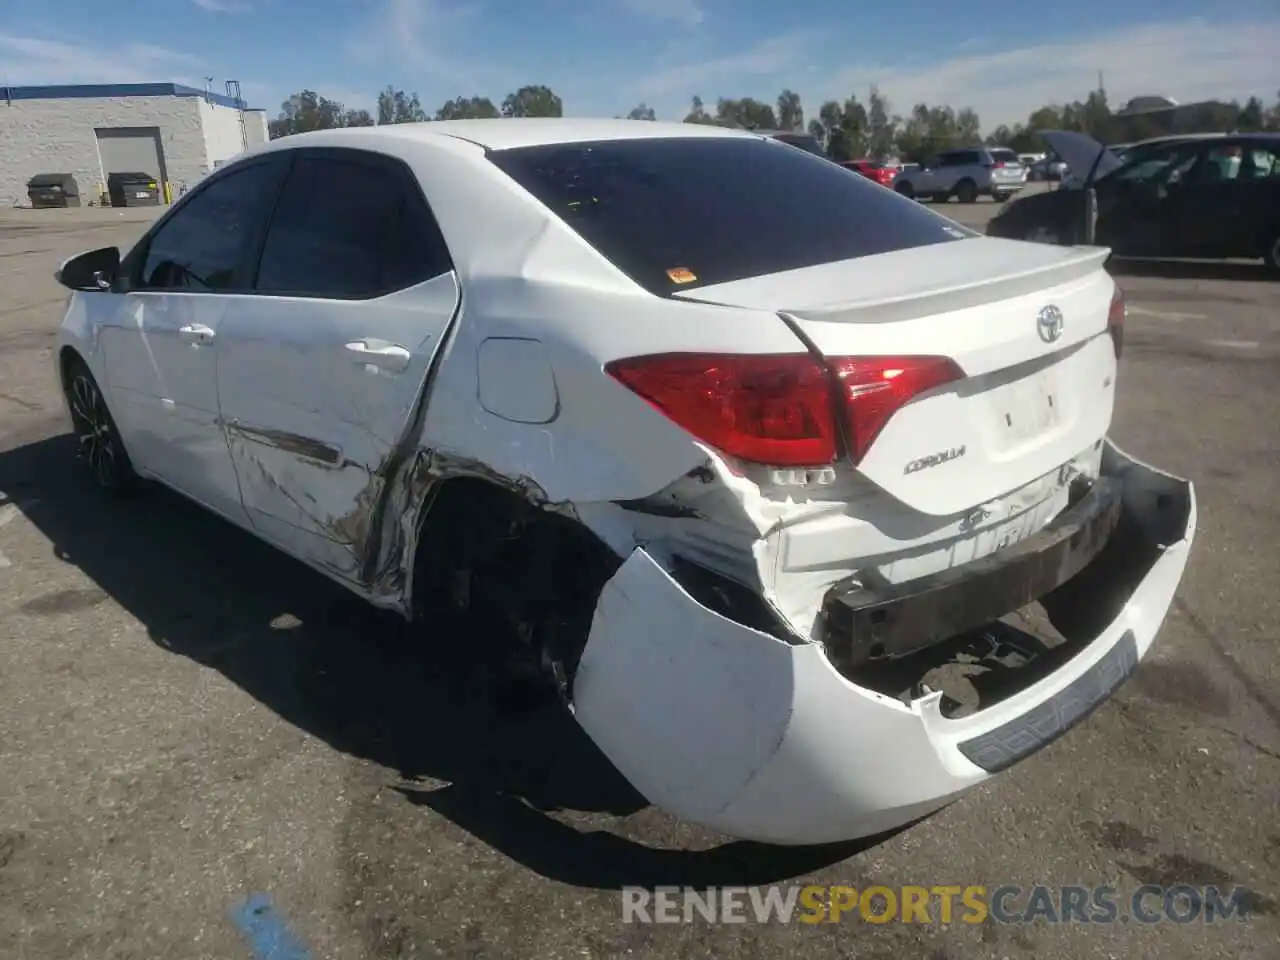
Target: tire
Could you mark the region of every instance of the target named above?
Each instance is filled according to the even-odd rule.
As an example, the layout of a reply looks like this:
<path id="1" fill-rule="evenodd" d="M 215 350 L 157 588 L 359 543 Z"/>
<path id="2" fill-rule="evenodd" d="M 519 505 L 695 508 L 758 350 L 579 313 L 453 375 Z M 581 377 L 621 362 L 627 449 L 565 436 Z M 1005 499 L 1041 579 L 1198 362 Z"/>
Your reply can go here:
<path id="1" fill-rule="evenodd" d="M 1270 239 L 1264 243 L 1263 258 L 1268 272 L 1272 278 L 1280 280 L 1280 228 L 1272 232 Z"/>
<path id="2" fill-rule="evenodd" d="M 77 458 L 84 463 L 95 486 L 107 493 L 122 493 L 132 488 L 137 478 L 103 394 L 87 365 L 78 356 L 67 362 L 64 375 L 64 391 L 71 416 L 73 434 L 77 442 Z"/>
<path id="3" fill-rule="evenodd" d="M 1008 200 L 1013 194 L 1006 192 L 992 192 L 992 199 L 994 203 L 1002 203 Z"/>
<path id="4" fill-rule="evenodd" d="M 960 203 L 972 203 L 976 202 L 978 194 L 976 185 L 972 180 L 966 179 L 959 182 L 954 189 L 954 194 Z"/>
<path id="5" fill-rule="evenodd" d="M 914 199 L 915 193 L 913 186 L 910 182 L 903 181 L 895 184 L 894 188 L 897 193 L 909 199 Z"/>

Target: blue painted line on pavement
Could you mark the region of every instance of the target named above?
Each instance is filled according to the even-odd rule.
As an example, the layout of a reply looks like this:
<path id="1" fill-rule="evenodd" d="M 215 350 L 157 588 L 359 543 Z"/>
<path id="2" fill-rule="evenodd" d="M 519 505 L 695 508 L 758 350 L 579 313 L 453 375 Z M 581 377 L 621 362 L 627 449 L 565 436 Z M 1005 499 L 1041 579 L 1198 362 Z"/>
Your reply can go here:
<path id="1" fill-rule="evenodd" d="M 280 914 L 276 911 L 269 895 L 257 892 L 230 910 L 230 917 L 249 942 L 253 950 L 255 960 L 312 960 L 310 952 L 298 937 L 293 934 Z"/>

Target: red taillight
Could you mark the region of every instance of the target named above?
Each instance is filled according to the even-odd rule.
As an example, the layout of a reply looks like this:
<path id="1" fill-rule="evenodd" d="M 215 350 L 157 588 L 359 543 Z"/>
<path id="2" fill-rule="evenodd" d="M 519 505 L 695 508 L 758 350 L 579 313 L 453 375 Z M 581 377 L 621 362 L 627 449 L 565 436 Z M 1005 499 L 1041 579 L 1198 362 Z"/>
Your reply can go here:
<path id="1" fill-rule="evenodd" d="M 615 361 L 606 365 L 607 372 L 698 439 L 729 455 L 750 462 L 782 466 L 816 466 L 832 463 L 838 455 L 837 431 L 832 414 L 830 383 L 823 365 L 809 355 L 736 355 L 666 354 Z"/>
<path id="2" fill-rule="evenodd" d="M 840 387 L 840 393 L 846 413 L 847 440 L 854 463 L 860 462 L 893 414 L 913 398 L 926 391 L 963 378 L 963 373 L 953 361 L 944 357 L 872 357 L 868 358 L 835 358 L 828 361 Z"/>
<path id="3" fill-rule="evenodd" d="M 1114 292 L 1109 311 L 1108 320 L 1108 329 L 1113 340 L 1116 359 L 1120 358 L 1123 348 L 1124 329 L 1127 312 L 1125 297 L 1122 291 L 1117 284 Z"/>
<path id="4" fill-rule="evenodd" d="M 740 460 L 776 466 L 818 466 L 832 463 L 840 453 L 840 432 L 833 414 L 833 387 L 838 394 L 848 455 L 855 464 L 861 460 L 893 414 L 918 394 L 964 377 L 961 369 L 950 359 L 938 357 L 833 358 L 824 363 L 808 355 L 739 355 L 665 354 L 614 361 L 605 366 L 608 373 L 704 443 Z"/>

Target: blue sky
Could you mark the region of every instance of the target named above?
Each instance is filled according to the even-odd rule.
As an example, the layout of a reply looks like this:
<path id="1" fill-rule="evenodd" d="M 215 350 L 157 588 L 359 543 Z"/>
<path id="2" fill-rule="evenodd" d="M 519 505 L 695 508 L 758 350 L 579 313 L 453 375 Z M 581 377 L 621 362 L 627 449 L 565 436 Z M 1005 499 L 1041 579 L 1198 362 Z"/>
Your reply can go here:
<path id="1" fill-rule="evenodd" d="M 919 0 L 864 4 L 840 0 L 796 0 L 774 5 L 753 0 L 315 0 L 132 0 L 126 16 L 85 0 L 62 0 L 0 23 L 0 84 L 174 81 L 201 87 L 209 75 L 220 92 L 227 77 L 240 80 L 246 99 L 275 115 L 284 96 L 306 87 L 351 106 L 370 106 L 386 84 L 418 92 L 429 111 L 453 96 L 483 94 L 499 103 L 506 93 L 526 83 L 547 83 L 565 100 L 566 114 L 613 116 L 645 101 L 664 119 L 681 119 L 695 93 L 711 104 L 720 96 L 752 96 L 772 101 L 784 86 L 797 90 L 811 114 L 823 99 L 866 93 L 876 83 L 902 113 L 921 100 L 977 108 L 986 128 L 1020 119 L 1041 103 L 1082 98 L 1102 71 L 1113 102 L 1155 92 L 1184 100 L 1257 94 L 1272 103 L 1280 81 L 1280 8 L 1274 0 L 1242 0 L 1219 6 L 1184 0 L 1080 0 L 1056 4 L 1011 0 L 947 3 Z M 93 24 L 93 29 L 67 34 L 64 24 Z"/>

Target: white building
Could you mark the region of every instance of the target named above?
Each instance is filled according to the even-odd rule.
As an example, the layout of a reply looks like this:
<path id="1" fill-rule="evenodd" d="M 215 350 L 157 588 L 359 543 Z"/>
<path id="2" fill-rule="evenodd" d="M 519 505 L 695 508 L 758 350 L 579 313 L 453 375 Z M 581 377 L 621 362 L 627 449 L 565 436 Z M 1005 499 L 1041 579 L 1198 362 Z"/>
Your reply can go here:
<path id="1" fill-rule="evenodd" d="M 208 172 L 245 149 L 268 139 L 265 111 L 246 108 L 240 99 L 170 83 L 0 87 L 0 205 L 27 204 L 27 180 L 39 174 L 72 174 L 78 183 L 82 205 L 97 201 L 110 173 L 146 173 L 170 184 L 175 197 L 184 184 L 193 185 Z"/>

